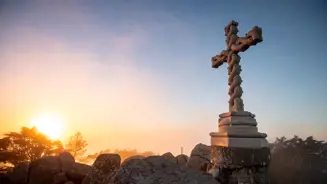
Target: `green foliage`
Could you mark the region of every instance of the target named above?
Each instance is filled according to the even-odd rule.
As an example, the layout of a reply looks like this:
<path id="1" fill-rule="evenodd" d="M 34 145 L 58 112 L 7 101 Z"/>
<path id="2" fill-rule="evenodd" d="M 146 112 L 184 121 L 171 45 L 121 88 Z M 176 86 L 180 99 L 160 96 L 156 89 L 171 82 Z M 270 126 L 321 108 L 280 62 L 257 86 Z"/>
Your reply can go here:
<path id="1" fill-rule="evenodd" d="M 312 136 L 308 137 L 304 140 L 298 137 L 299 136 L 295 136 L 290 139 L 286 139 L 285 137 L 277 138 L 275 142 L 271 146 L 272 157 L 270 166 L 269 171 L 273 184 L 306 183 L 324 183 L 327 179 L 325 171 L 327 171 L 327 143 L 323 141 L 319 141 L 315 140 Z"/>
<path id="2" fill-rule="evenodd" d="M 65 146 L 66 151 L 70 152 L 76 160 L 80 161 L 80 159 L 82 159 L 84 155 L 87 150 L 86 148 L 88 145 L 86 141 L 83 138 L 82 134 L 80 132 L 76 132 L 73 136 L 70 137 L 68 142 Z"/>
<path id="3" fill-rule="evenodd" d="M 37 159 L 43 157 L 41 156 L 55 155 L 59 154 L 63 149 L 62 145 L 60 141 L 53 141 L 43 134 L 37 131 L 37 129 L 33 127 L 33 128 L 22 127 L 20 132 L 12 132 L 6 133 L 4 137 L 0 141 L 0 162 L 5 163 L 9 163 L 15 166 L 21 163 L 30 162 Z"/>

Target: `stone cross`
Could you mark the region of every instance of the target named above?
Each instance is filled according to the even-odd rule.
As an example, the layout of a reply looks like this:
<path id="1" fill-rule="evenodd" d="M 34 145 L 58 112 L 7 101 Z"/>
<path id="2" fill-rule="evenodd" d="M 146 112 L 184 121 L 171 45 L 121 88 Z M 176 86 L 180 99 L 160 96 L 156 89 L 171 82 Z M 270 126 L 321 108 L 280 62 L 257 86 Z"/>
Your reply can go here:
<path id="1" fill-rule="evenodd" d="M 240 76 L 241 69 L 240 62 L 241 57 L 237 54 L 240 52 L 244 52 L 251 46 L 263 41 L 262 34 L 262 29 L 257 26 L 254 26 L 251 31 L 250 31 L 243 37 L 237 37 L 238 29 L 238 22 L 232 20 L 225 28 L 225 32 L 227 49 L 220 52 L 220 54 L 212 57 L 212 68 L 217 68 L 225 62 L 229 63 L 228 64 L 228 85 L 230 86 L 229 91 L 230 98 L 229 103 L 229 112 L 235 112 L 244 111 L 244 106 L 242 96 L 243 91 L 241 87 L 242 80 Z"/>

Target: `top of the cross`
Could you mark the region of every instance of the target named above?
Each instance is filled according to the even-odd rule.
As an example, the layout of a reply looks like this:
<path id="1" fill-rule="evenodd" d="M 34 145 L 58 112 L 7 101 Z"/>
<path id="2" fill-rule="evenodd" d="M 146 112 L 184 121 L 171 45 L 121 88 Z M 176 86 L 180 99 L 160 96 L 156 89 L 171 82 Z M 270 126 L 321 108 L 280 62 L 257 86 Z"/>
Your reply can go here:
<path id="1" fill-rule="evenodd" d="M 238 24 L 239 23 L 233 20 L 232 19 L 224 29 L 225 31 L 225 35 L 226 37 L 229 33 L 231 29 L 233 33 L 236 34 L 237 34 L 238 30 L 237 28 Z"/>
<path id="2" fill-rule="evenodd" d="M 237 22 L 233 20 L 231 20 L 227 26 L 228 26 L 228 27 L 232 25 L 237 26 L 238 26 L 238 22 Z"/>

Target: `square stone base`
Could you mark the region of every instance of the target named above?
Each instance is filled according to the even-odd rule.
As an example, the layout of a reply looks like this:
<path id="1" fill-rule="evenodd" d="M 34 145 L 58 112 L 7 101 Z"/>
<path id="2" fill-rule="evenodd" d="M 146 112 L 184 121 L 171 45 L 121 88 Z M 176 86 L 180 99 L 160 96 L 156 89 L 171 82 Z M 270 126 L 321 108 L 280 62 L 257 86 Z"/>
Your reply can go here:
<path id="1" fill-rule="evenodd" d="M 255 115 L 249 112 L 243 111 L 241 112 L 230 112 L 221 114 L 218 124 L 218 131 L 210 133 L 211 139 L 211 162 L 209 170 L 220 184 L 229 184 L 233 183 L 238 184 L 242 183 L 247 184 L 269 184 L 267 169 L 270 162 L 270 150 L 266 139 L 267 134 L 258 132 L 257 123 L 255 119 Z"/>
<path id="2" fill-rule="evenodd" d="M 259 148 L 268 147 L 268 143 L 266 139 L 267 135 L 263 133 L 258 132 L 257 123 L 255 117 L 255 115 L 251 113 L 246 111 L 240 112 L 233 112 L 223 113 L 219 115 L 218 127 L 218 131 L 210 133 L 211 139 L 211 145 L 228 147 L 251 148 Z"/>
<path id="3" fill-rule="evenodd" d="M 270 162 L 270 149 L 266 147 L 264 148 L 238 148 L 218 146 L 211 146 L 211 165 L 208 172 L 211 172 L 217 181 L 222 184 L 229 184 L 233 183 L 237 184 L 241 183 L 248 184 L 269 184 L 268 171 L 268 166 Z"/>
<path id="4" fill-rule="evenodd" d="M 227 136 L 223 137 L 213 136 L 218 133 L 215 132 L 210 134 L 211 136 L 211 145 L 228 147 L 247 148 L 259 148 L 268 147 L 268 141 L 264 138 L 253 138 L 235 137 L 229 137 Z"/>

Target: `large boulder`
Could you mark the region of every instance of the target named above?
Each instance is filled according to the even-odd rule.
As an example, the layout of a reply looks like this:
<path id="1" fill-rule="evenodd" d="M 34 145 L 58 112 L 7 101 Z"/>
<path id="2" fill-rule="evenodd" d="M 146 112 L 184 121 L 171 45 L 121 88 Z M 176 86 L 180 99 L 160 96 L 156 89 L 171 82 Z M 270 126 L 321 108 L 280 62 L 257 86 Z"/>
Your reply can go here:
<path id="1" fill-rule="evenodd" d="M 17 184 L 26 184 L 28 180 L 29 166 L 31 166 L 27 163 L 24 163 L 17 166 L 9 173 L 7 177 L 10 183 Z"/>
<path id="2" fill-rule="evenodd" d="M 107 184 L 125 184 L 129 183 L 138 184 L 173 184 L 171 183 L 180 184 L 218 184 L 218 182 L 209 174 L 195 171 L 186 167 L 182 167 L 177 164 L 167 161 L 167 159 L 161 156 L 152 156 L 142 159 L 132 159 L 127 161 L 122 164 L 120 168 L 117 172 L 115 176 L 110 179 Z"/>
<path id="3" fill-rule="evenodd" d="M 51 184 L 64 184 L 69 181 L 75 184 L 81 184 L 86 175 L 91 172 L 92 167 L 81 163 L 76 163 L 72 155 L 68 152 L 64 152 L 57 156 L 46 156 L 31 162 L 30 164 L 22 164 L 17 166 L 10 172 L 3 177 L 6 180 L 5 183 L 12 184 L 42 184 L 46 183 Z"/>
<path id="4" fill-rule="evenodd" d="M 85 184 L 107 184 L 109 179 L 114 176 L 120 165 L 121 159 L 119 155 L 117 154 L 100 154 L 96 159 L 92 166 L 91 172 L 85 177 L 82 183 Z"/>
<path id="5" fill-rule="evenodd" d="M 80 163 L 74 163 L 74 164 L 69 166 L 70 169 L 68 169 L 67 165 L 62 168 L 62 172 L 55 175 L 53 184 L 65 184 L 65 183 L 70 181 L 74 183 L 75 184 L 81 184 L 83 180 L 87 175 L 87 174 L 91 172 L 91 166 Z M 64 169 L 65 168 L 67 169 Z"/>
<path id="6" fill-rule="evenodd" d="M 34 161 L 30 164 L 29 179 L 29 183 L 27 184 L 43 184 L 47 183 L 50 184 L 54 182 L 54 176 L 59 173 L 61 172 L 61 166 L 59 158 L 55 156 L 46 156 Z"/>
<path id="7" fill-rule="evenodd" d="M 187 166 L 188 167 L 195 170 L 200 171 L 207 172 L 207 169 L 210 163 L 210 146 L 205 145 L 200 143 L 195 146 L 192 151 L 190 157 L 188 161 Z"/>
<path id="8" fill-rule="evenodd" d="M 182 166 L 186 166 L 187 163 L 189 158 L 187 155 L 181 154 L 177 156 L 176 155 L 177 163 L 178 164 Z"/>
<path id="9" fill-rule="evenodd" d="M 72 173 L 80 175 L 84 177 L 90 173 L 92 169 L 92 167 L 88 165 L 81 163 L 75 163 L 74 166 L 73 170 L 68 171 L 66 172 L 68 175 Z"/>
<path id="10" fill-rule="evenodd" d="M 161 156 L 172 163 L 177 164 L 177 160 L 174 155 L 170 152 L 168 152 L 164 154 Z"/>
<path id="11" fill-rule="evenodd" d="M 68 181 L 69 181 L 65 173 L 63 172 L 61 172 L 59 173 L 55 175 L 54 174 L 53 183 L 51 184 L 63 184 L 67 182 Z"/>
<path id="12" fill-rule="evenodd" d="M 86 176 L 87 174 L 91 172 L 92 168 L 91 166 L 86 164 L 80 163 L 75 163 L 74 168 L 75 172 L 79 173 Z"/>
<path id="13" fill-rule="evenodd" d="M 130 157 L 129 157 L 125 159 L 122 163 L 123 164 L 128 161 L 134 159 L 142 159 L 147 158 L 145 156 L 141 155 L 135 155 Z"/>
<path id="14" fill-rule="evenodd" d="M 59 160 L 61 165 L 62 171 L 63 172 L 65 172 L 70 171 L 74 169 L 75 161 L 75 160 L 71 153 L 67 152 L 63 152 L 59 154 Z"/>

